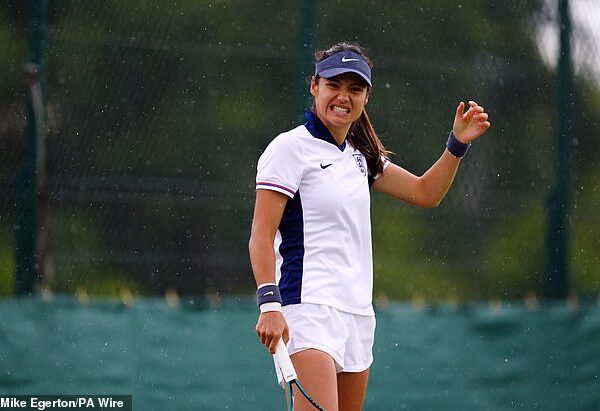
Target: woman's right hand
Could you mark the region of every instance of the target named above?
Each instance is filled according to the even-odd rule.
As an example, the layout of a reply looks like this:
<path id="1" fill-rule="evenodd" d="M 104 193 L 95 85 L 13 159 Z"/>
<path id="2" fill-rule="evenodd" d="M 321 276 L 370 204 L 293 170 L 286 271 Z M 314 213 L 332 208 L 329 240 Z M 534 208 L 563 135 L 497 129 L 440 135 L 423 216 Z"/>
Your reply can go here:
<path id="1" fill-rule="evenodd" d="M 274 354 L 280 338 L 282 338 L 286 344 L 289 339 L 289 331 L 287 323 L 282 313 L 278 311 L 272 311 L 261 313 L 255 328 L 258 336 L 262 344 L 266 346 L 271 354 Z"/>

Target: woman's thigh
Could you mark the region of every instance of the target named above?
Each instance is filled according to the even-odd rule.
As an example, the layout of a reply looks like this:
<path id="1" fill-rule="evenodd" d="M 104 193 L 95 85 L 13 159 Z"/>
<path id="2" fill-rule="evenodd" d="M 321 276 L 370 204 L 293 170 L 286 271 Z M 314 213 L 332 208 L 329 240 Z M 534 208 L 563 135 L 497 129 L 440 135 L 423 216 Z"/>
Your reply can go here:
<path id="1" fill-rule="evenodd" d="M 362 410 L 363 404 L 365 399 L 369 376 L 369 369 L 361 372 L 342 372 L 337 374 L 338 401 L 339 411 L 358 411 Z"/>
<path id="2" fill-rule="evenodd" d="M 338 385 L 335 362 L 331 356 L 324 352 L 316 349 L 308 349 L 293 354 L 291 358 L 299 380 L 309 395 L 320 405 L 327 411 L 338 411 Z M 294 386 L 294 411 L 314 411 L 314 408 Z"/>

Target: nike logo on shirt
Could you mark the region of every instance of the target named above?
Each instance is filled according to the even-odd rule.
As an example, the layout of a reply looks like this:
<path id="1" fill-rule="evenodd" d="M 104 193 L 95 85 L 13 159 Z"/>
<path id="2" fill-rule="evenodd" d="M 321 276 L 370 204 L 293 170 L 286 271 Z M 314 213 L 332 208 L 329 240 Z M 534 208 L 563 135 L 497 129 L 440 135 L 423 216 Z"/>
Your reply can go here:
<path id="1" fill-rule="evenodd" d="M 325 169 L 332 165 L 332 163 L 327 164 L 325 165 L 324 166 L 322 162 L 320 165 L 320 167 L 323 169 Z"/>

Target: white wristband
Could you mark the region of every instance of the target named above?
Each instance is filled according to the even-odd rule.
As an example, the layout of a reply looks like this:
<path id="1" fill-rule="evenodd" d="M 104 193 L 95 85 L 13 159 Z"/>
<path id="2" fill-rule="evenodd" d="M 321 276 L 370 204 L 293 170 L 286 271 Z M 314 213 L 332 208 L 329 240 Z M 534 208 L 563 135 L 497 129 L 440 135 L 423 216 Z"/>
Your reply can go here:
<path id="1" fill-rule="evenodd" d="M 278 285 L 275 283 L 261 283 L 261 284 L 257 286 L 257 290 L 258 290 L 264 286 L 271 285 Z"/>
<path id="2" fill-rule="evenodd" d="M 278 312 L 282 312 L 282 307 L 280 303 L 278 302 L 267 302 L 269 303 L 264 303 L 260 305 L 260 311 L 261 313 L 277 311 Z"/>

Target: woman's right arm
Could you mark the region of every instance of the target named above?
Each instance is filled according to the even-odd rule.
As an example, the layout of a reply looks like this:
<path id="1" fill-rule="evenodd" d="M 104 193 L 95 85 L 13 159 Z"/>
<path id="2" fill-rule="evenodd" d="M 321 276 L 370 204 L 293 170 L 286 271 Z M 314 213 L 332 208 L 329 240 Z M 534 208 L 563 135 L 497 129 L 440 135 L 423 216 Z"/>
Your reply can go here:
<path id="1" fill-rule="evenodd" d="M 286 205 L 289 197 L 277 191 L 262 189 L 256 191 L 256 201 L 249 245 L 249 253 L 252 267 L 257 286 L 267 283 L 275 283 L 275 263 L 274 240 Z M 273 354 L 279 340 L 282 336 L 287 343 L 288 337 L 288 326 L 281 312 L 272 311 L 260 314 L 256 327 L 256 331 L 261 343 L 267 347 Z"/>

